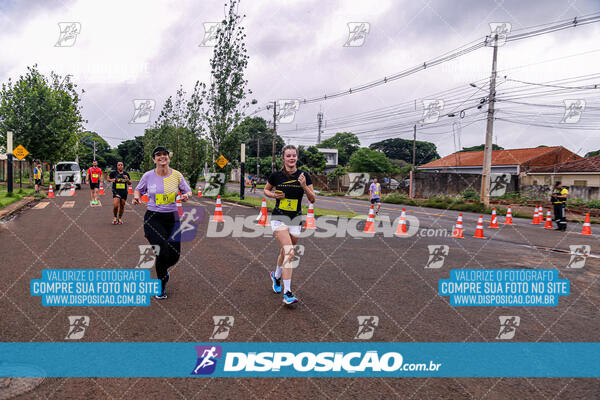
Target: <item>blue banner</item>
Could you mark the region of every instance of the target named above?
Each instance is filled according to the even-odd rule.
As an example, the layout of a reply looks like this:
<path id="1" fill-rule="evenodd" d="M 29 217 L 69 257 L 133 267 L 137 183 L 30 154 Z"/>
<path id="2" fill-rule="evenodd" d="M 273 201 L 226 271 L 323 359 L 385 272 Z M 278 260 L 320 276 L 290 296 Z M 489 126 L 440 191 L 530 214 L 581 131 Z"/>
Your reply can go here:
<path id="1" fill-rule="evenodd" d="M 0 343 L 0 376 L 95 377 L 398 377 L 600 377 L 600 343 L 385 343 L 331 342 L 263 343 L 216 342 L 212 343 Z"/>

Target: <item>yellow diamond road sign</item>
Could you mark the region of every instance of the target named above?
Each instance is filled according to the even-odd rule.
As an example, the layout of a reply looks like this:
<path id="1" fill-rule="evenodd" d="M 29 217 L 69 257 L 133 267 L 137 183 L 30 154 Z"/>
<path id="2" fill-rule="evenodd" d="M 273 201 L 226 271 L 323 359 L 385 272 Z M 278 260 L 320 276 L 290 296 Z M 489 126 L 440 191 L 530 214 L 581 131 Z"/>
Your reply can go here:
<path id="1" fill-rule="evenodd" d="M 13 150 L 13 155 L 19 159 L 20 161 L 30 153 L 21 145 L 20 145 Z"/>
<path id="2" fill-rule="evenodd" d="M 218 159 L 216 161 L 217 165 L 221 168 L 223 168 L 228 162 L 228 160 L 222 155 L 220 155 Z"/>

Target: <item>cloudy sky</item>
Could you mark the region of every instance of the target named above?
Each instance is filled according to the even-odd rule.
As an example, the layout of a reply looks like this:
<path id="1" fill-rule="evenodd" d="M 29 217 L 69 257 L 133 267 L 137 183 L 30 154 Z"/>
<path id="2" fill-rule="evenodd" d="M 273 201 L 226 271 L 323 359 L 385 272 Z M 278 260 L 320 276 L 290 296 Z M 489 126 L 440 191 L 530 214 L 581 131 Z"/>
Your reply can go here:
<path id="1" fill-rule="evenodd" d="M 408 69 L 481 39 L 490 32 L 489 22 L 509 22 L 513 31 L 599 12 L 600 5 L 596 0 L 580 1 L 427 1 L 277 1 L 245 0 L 238 10 L 244 14 L 249 62 L 246 76 L 257 103 L 248 113 L 273 100 L 313 98 L 359 86 Z M 142 134 L 146 124 L 132 124 L 135 98 L 155 101 L 154 120 L 168 95 L 173 95 L 180 84 L 190 91 L 197 80 L 209 83 L 212 48 L 199 46 L 205 35 L 204 23 L 222 20 L 224 14 L 223 1 L 56 1 L 24 2 L 0 0 L 1 47 L 0 81 L 16 78 L 35 62 L 42 71 L 73 75 L 73 80 L 85 90 L 82 106 L 87 129 L 96 131 L 112 145 Z M 280 125 L 280 132 L 289 143 L 314 144 L 317 136 L 316 123 L 318 111 L 324 112 L 324 139 L 342 130 L 358 133 L 363 146 L 390 137 L 412 138 L 412 126 L 416 124 L 418 139 L 435 142 L 441 155 L 451 154 L 456 148 L 484 143 L 486 106 L 479 110 L 474 106 L 485 97 L 491 69 L 492 47 L 484 47 L 461 57 L 359 93 L 310 104 L 301 104 L 292 123 Z M 600 119 L 598 90 L 584 88 L 600 81 L 598 66 L 600 62 L 600 22 L 504 44 L 498 51 L 498 98 L 494 142 L 506 148 L 562 145 L 580 154 L 600 148 L 599 132 L 595 128 Z M 443 101 L 442 117 L 435 123 L 423 124 L 423 100 Z M 75 22 L 80 30 L 73 44 L 58 46 L 61 22 Z M 583 112 L 568 123 L 559 123 L 564 116 L 564 100 L 585 100 Z M 349 23 L 361 22 L 369 29 L 363 42 L 349 42 Z M 271 111 L 257 113 L 270 121 Z M 454 118 L 443 115 L 456 110 Z"/>

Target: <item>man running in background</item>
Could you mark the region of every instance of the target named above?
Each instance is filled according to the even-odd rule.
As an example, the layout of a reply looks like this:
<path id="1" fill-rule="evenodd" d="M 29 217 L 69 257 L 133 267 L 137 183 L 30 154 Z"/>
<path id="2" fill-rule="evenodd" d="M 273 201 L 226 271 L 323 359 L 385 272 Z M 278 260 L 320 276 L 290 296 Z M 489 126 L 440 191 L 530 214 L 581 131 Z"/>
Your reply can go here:
<path id="1" fill-rule="evenodd" d="M 100 181 L 102 178 L 102 170 L 98 166 L 98 161 L 94 160 L 91 167 L 88 170 L 86 176 L 86 183 L 90 184 L 91 194 L 91 205 L 98 205 L 98 193 Z"/>
<path id="2" fill-rule="evenodd" d="M 380 196 L 381 194 L 381 186 L 378 182 L 377 178 L 373 178 L 373 183 L 371 184 L 369 189 L 370 199 L 371 204 L 377 204 L 376 216 L 377 215 L 379 215 L 381 200 Z"/>
<path id="3" fill-rule="evenodd" d="M 43 172 L 42 167 L 40 162 L 38 161 L 37 165 L 34 169 L 33 175 L 34 179 L 35 187 L 35 193 L 39 193 L 39 188 L 42 184 L 42 178 Z"/>
<path id="4" fill-rule="evenodd" d="M 113 205 L 113 210 L 114 218 L 112 224 L 114 225 L 123 223 L 122 218 L 128 194 L 127 187 L 131 182 L 128 172 L 124 171 L 124 165 L 120 160 L 117 164 L 117 171 L 111 171 L 107 180 L 112 183 Z"/>

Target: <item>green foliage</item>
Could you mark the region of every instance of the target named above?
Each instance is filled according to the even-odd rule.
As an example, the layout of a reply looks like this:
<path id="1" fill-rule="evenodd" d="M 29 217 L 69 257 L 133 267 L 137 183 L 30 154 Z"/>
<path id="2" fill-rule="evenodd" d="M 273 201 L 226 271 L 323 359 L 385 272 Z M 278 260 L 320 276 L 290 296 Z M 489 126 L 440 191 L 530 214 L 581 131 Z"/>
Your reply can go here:
<path id="1" fill-rule="evenodd" d="M 317 147 L 313 146 L 309 146 L 308 148 L 304 148 L 304 146 L 298 146 L 298 167 L 304 171 L 307 172 L 316 174 L 323 173 L 326 166 L 326 158 L 323 153 L 318 151 Z"/>
<path id="2" fill-rule="evenodd" d="M 361 148 L 352 155 L 350 159 L 350 172 L 391 172 L 392 166 L 389 160 L 384 153 L 367 148 Z"/>
<path id="3" fill-rule="evenodd" d="M 273 130 L 267 126 L 267 121 L 261 117 L 255 117 L 253 118 L 247 117 L 242 121 L 233 129 L 232 134 L 240 141 L 237 143 L 238 154 L 239 152 L 239 143 L 246 143 L 246 157 L 257 157 L 258 144 L 260 141 L 260 153 L 262 157 L 273 154 L 272 153 Z M 280 154 L 282 149 L 285 145 L 285 141 L 278 135 L 276 138 L 276 154 Z"/>
<path id="4" fill-rule="evenodd" d="M 77 85 L 72 82 L 69 75 L 63 77 L 51 72 L 49 77 L 45 76 L 39 72 L 36 64 L 32 67 L 27 67 L 26 75 L 21 75 L 17 81 L 9 79 L 7 83 L 3 83 L 0 95 L 0 143 L 6 143 L 6 131 L 13 131 L 15 146 L 21 144 L 31 153 L 26 157 L 32 167 L 31 163 L 35 158 L 52 163 L 75 159 L 76 143 L 84 121 L 81 115 L 80 96 L 77 89 Z"/>
<path id="5" fill-rule="evenodd" d="M 338 178 L 343 176 L 348 172 L 348 168 L 340 165 L 338 165 L 331 171 L 327 174 L 328 178 Z"/>
<path id="6" fill-rule="evenodd" d="M 481 145 L 474 146 L 465 148 L 464 146 L 462 150 L 459 151 L 462 152 L 481 151 L 483 151 L 485 147 L 485 144 L 481 144 Z M 499 146 L 495 144 L 492 144 L 492 150 L 504 150 L 504 148 Z"/>
<path id="7" fill-rule="evenodd" d="M 472 188 L 467 188 L 469 189 L 465 189 L 461 194 L 462 198 L 468 200 L 479 200 L 480 196 L 480 194 Z"/>
<path id="8" fill-rule="evenodd" d="M 272 167 L 272 159 L 271 155 L 266 157 L 260 157 L 260 176 L 266 179 L 271 173 Z M 253 175 L 257 173 L 256 168 L 256 161 L 257 161 L 256 157 L 249 157 L 246 162 L 246 173 Z M 278 170 L 282 168 L 283 163 L 280 157 L 276 157 L 276 165 Z"/>
<path id="9" fill-rule="evenodd" d="M 244 77 L 244 71 L 247 66 L 248 58 L 245 42 L 246 35 L 241 24 L 243 16 L 237 14 L 239 0 L 232 0 L 225 4 L 226 14 L 221 27 L 217 30 L 216 37 L 217 42 L 213 51 L 213 56 L 210 61 L 212 78 L 207 97 L 207 108 L 203 116 L 208 126 L 208 132 L 209 138 L 216 152 L 224 154 L 230 160 L 235 158 L 233 152 L 239 147 L 238 142 L 228 137 L 243 115 L 243 110 L 250 104 L 241 102 L 252 92 L 246 89 L 247 81 Z"/>
<path id="10" fill-rule="evenodd" d="M 412 163 L 413 141 L 399 138 L 392 138 L 371 144 L 369 148 L 383 152 L 389 159 L 401 160 L 408 163 Z M 415 152 L 416 165 L 421 165 L 440 158 L 435 144 L 430 142 L 422 141 L 416 141 Z"/>
<path id="11" fill-rule="evenodd" d="M 322 148 L 332 148 L 338 150 L 338 165 L 345 166 L 349 163 L 350 158 L 360 147 L 360 140 L 355 134 L 348 132 L 337 132 L 334 136 L 323 141 L 315 147 Z"/>
<path id="12" fill-rule="evenodd" d="M 114 169 L 116 168 L 116 163 L 119 156 L 116 149 L 111 149 L 109 144 L 99 135 L 95 132 L 85 131 L 80 136 L 77 153 L 79 157 L 79 165 L 83 168 L 90 168 L 93 160 L 93 153 L 94 141 L 96 145 L 96 159 L 100 168 L 105 169 L 108 167 Z"/>
<path id="13" fill-rule="evenodd" d="M 587 203 L 587 207 L 596 209 L 600 209 L 600 200 L 592 200 Z"/>
<path id="14" fill-rule="evenodd" d="M 130 169 L 140 170 L 144 155 L 143 136 L 137 136 L 133 139 L 124 141 L 117 146 L 117 152 L 120 160 L 123 161 L 126 170 L 132 170 Z"/>
<path id="15" fill-rule="evenodd" d="M 585 158 L 593 157 L 599 155 L 600 155 L 600 150 L 594 150 L 596 151 L 592 151 L 585 154 Z"/>

